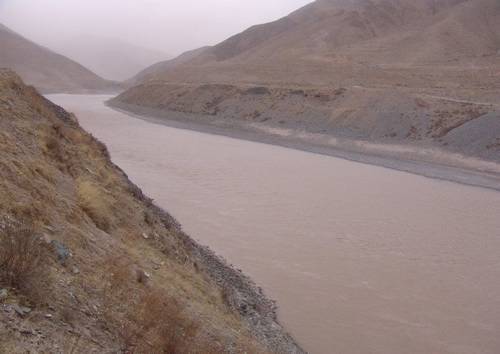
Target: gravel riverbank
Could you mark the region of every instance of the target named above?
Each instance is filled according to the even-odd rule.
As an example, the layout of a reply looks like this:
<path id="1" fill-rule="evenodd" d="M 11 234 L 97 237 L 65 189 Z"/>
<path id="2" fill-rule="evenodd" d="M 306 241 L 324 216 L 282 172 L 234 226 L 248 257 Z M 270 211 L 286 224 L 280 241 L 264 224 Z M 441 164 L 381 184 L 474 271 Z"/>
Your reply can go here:
<path id="1" fill-rule="evenodd" d="M 161 124 L 177 128 L 197 131 L 281 146 L 316 153 L 332 156 L 357 162 L 376 165 L 420 175 L 431 178 L 441 179 L 463 184 L 493 189 L 500 190 L 500 164 L 496 161 L 489 161 L 473 157 L 465 156 L 453 151 L 446 151 L 430 144 L 424 145 L 378 143 L 335 136 L 330 134 L 308 133 L 304 131 L 272 127 L 263 123 L 247 123 L 237 120 L 223 120 L 213 116 L 160 110 L 142 107 L 113 100 L 109 100 L 106 104 L 113 109 L 156 124 Z"/>

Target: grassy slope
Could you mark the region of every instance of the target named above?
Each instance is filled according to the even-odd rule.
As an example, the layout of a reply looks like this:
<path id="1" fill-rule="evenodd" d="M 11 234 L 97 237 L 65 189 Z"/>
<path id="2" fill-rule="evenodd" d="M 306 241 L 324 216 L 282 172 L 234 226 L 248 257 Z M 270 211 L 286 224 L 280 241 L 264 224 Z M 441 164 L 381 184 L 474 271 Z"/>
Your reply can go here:
<path id="1" fill-rule="evenodd" d="M 32 88 L 26 87 L 16 75 L 9 71 L 1 70 L 0 78 L 0 229 L 7 224 L 21 222 L 32 225 L 36 234 L 43 236 L 45 247 L 49 253 L 42 261 L 50 274 L 34 283 L 45 295 L 37 298 L 30 297 L 31 293 L 11 289 L 0 313 L 0 352 L 22 352 L 26 350 L 53 352 L 116 352 L 127 347 L 143 353 L 174 352 L 301 352 L 276 322 L 274 304 L 263 296 L 249 279 L 232 269 L 208 250 L 200 247 L 181 231 L 175 220 L 158 208 L 133 185 L 122 171 L 111 163 L 105 147 L 80 128 L 74 117 L 45 99 Z M 64 265 L 56 261 L 51 243 L 55 240 L 62 243 L 73 254 Z M 26 318 L 20 318 L 13 310 L 15 304 L 27 304 L 34 309 Z"/>

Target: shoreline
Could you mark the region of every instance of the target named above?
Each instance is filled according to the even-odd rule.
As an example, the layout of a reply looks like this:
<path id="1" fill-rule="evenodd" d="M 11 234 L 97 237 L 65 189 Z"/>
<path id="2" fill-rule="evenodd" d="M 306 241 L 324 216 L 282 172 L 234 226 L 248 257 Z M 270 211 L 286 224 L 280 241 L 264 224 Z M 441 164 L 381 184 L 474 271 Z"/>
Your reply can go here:
<path id="1" fill-rule="evenodd" d="M 356 140 L 338 139 L 332 135 L 310 134 L 294 131 L 263 126 L 244 125 L 237 121 L 233 122 L 221 121 L 209 116 L 169 111 L 160 111 L 114 101 L 111 99 L 103 103 L 109 108 L 132 117 L 146 121 L 150 123 L 164 125 L 172 128 L 188 130 L 209 134 L 283 147 L 302 151 L 395 170 L 421 176 L 475 187 L 484 188 L 500 191 L 500 164 L 493 161 L 487 161 L 439 150 L 433 147 L 422 147 L 407 145 L 393 145 Z M 200 116 L 208 123 L 200 123 Z"/>

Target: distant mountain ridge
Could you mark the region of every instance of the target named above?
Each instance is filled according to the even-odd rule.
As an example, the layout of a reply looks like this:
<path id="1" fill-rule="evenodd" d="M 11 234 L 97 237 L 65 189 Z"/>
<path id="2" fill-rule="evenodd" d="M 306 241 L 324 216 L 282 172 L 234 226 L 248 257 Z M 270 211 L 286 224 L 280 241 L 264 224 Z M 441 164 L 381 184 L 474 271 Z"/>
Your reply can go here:
<path id="1" fill-rule="evenodd" d="M 110 38 L 102 36 L 83 36 L 83 35 L 64 40 L 60 42 L 55 43 L 50 47 L 84 65 L 97 74 L 107 79 L 119 81 L 123 81 L 129 79 L 140 71 L 157 62 L 172 58 L 172 56 L 159 50 L 155 50 L 136 45 L 116 38 Z"/>
<path id="2" fill-rule="evenodd" d="M 44 92 L 100 92 L 114 90 L 117 86 L 114 82 L 103 79 L 86 68 L 74 61 L 54 52 L 27 39 L 16 33 L 0 23 L 0 67 L 9 68 L 14 70 L 29 84 L 34 86 Z"/>

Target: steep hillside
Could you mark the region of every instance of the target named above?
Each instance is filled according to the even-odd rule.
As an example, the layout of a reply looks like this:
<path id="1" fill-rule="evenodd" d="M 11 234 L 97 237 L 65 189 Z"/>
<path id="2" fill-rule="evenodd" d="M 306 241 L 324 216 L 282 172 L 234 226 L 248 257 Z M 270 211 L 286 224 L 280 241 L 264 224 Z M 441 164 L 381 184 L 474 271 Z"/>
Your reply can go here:
<path id="1" fill-rule="evenodd" d="M 397 0 L 353 1 L 331 0 L 319 0 L 273 23 L 253 27 L 233 37 L 214 47 L 212 53 L 217 61 L 221 61 L 237 57 L 253 49 L 252 56 L 259 57 L 255 50 L 265 50 L 274 46 L 273 57 L 284 56 L 288 57 L 329 56 L 335 50 L 347 45 L 354 45 L 360 42 L 389 35 L 407 26 L 415 26 L 425 22 L 427 18 L 464 0 L 447 1 L 438 2 L 439 6 L 432 0 L 418 2 Z"/>
<path id="2" fill-rule="evenodd" d="M 468 84 L 467 74 L 473 73 L 487 79 L 487 84 L 492 84 L 492 80 L 488 78 L 488 69 L 500 67 L 500 4 L 495 0 L 453 0 L 443 1 L 429 0 L 421 1 L 399 0 L 318 0 L 313 3 L 275 22 L 255 26 L 201 53 L 182 65 L 156 68 L 155 79 L 163 79 L 172 82 L 244 82 L 253 83 L 334 84 L 347 85 L 354 82 L 369 84 L 391 84 L 390 75 L 410 86 L 422 86 L 420 76 L 424 76 L 426 85 L 442 84 L 452 86 Z"/>
<path id="3" fill-rule="evenodd" d="M 0 241 L 0 353 L 50 352 L 75 353 L 224 353 L 298 353 L 302 352 L 276 321 L 275 307 L 247 277 L 229 267 L 209 250 L 200 246 L 183 233 L 175 220 L 152 203 L 127 177 L 120 169 L 111 163 L 105 147 L 80 128 L 75 117 L 41 96 L 33 88 L 27 87 L 11 71 L 0 70 Z"/>
<path id="4" fill-rule="evenodd" d="M 0 68 L 9 68 L 16 71 L 26 82 L 36 87 L 43 92 L 78 92 L 109 91 L 116 90 L 116 84 L 110 81 L 106 81 L 79 64 L 61 55 L 57 54 L 26 39 L 0 24 Z"/>

